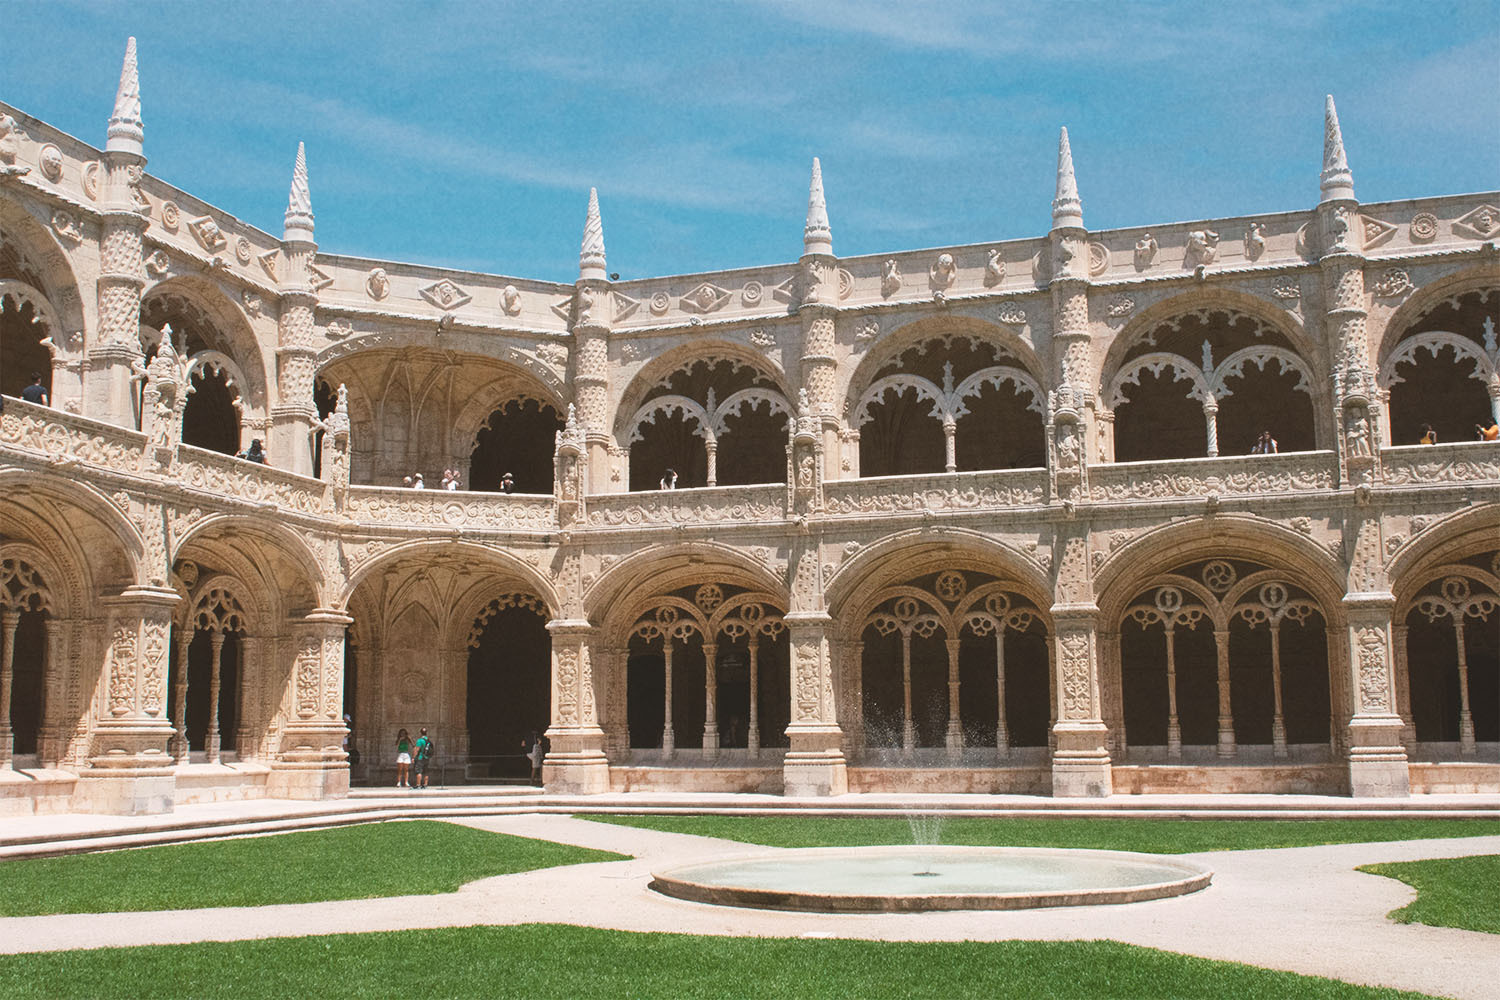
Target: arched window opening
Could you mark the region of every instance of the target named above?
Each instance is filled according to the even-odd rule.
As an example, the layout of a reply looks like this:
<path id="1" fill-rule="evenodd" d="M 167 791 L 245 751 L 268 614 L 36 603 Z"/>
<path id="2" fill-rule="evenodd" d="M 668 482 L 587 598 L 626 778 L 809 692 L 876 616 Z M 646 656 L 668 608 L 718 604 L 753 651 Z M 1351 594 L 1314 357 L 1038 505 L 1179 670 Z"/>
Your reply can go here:
<path id="1" fill-rule="evenodd" d="M 1407 327 L 1382 363 L 1379 382 L 1390 393 L 1389 408 L 1391 444 L 1420 444 L 1425 424 L 1432 427 L 1439 442 L 1452 443 L 1476 440 L 1475 424 L 1487 426 L 1500 416 L 1500 337 L 1497 333 L 1500 311 L 1495 288 L 1458 294 L 1432 306 Z"/>
<path id="2" fill-rule="evenodd" d="M 1487 553 L 1441 569 L 1435 579 L 1420 590 L 1405 614 L 1405 655 L 1410 714 L 1416 742 L 1426 745 L 1425 756 L 1444 757 L 1456 749 L 1462 757 L 1474 757 L 1481 745 L 1500 742 L 1500 627 L 1500 553 Z"/>
<path id="3" fill-rule="evenodd" d="M 314 382 L 314 401 L 320 420 L 326 420 L 333 412 L 337 404 L 337 393 L 325 378 L 319 377 Z M 313 455 L 313 475 L 317 477 L 321 476 L 322 447 L 325 432 L 320 428 L 315 431 Z"/>
<path id="4" fill-rule="evenodd" d="M 1250 454 L 1262 432 L 1268 430 L 1282 452 L 1314 450 L 1316 443 L 1313 370 L 1283 334 L 1255 318 L 1227 310 L 1201 310 L 1158 324 L 1132 343 L 1106 383 L 1102 400 L 1114 413 L 1114 460 L 1123 462 Z"/>
<path id="5" fill-rule="evenodd" d="M 230 386 L 225 371 L 199 367 L 191 376 L 191 388 L 183 412 L 182 443 L 225 454 L 236 454 L 240 449 L 240 417 L 236 403 L 236 395 Z"/>
<path id="6" fill-rule="evenodd" d="M 874 609 L 866 616 L 859 645 L 860 701 L 865 748 L 876 755 L 922 759 L 941 747 L 938 756 L 953 759 L 968 750 L 1004 760 L 1014 748 L 1047 745 L 1051 701 L 1046 630 L 1037 608 L 1004 582 L 979 572 L 944 570 L 891 587 L 876 596 Z"/>
<path id="7" fill-rule="evenodd" d="M 470 463 L 469 489 L 483 491 L 500 491 L 503 474 L 511 472 L 517 493 L 549 494 L 553 488 L 553 454 L 556 434 L 563 428 L 563 420 L 554 407 L 529 398 L 507 400 L 493 412 L 478 432 Z"/>
<path id="8" fill-rule="evenodd" d="M 1 683 L 8 683 L 10 697 L 7 738 L 0 745 L 0 767 L 17 755 L 28 756 L 38 754 L 43 720 L 44 698 L 51 626 L 54 620 L 50 594 L 39 571 L 23 559 L 13 556 L 0 560 L 0 658 Z"/>
<path id="9" fill-rule="evenodd" d="M 209 582 L 192 598 L 186 619 L 175 624 L 168 673 L 168 716 L 173 720 L 174 732 L 170 748 L 180 763 L 187 763 L 191 751 L 201 752 L 208 763 L 220 763 L 223 751 L 237 751 L 243 685 L 246 617 L 242 605 L 226 587 Z"/>
<path id="10" fill-rule="evenodd" d="M 475 619 L 468 641 L 466 725 L 469 733 L 470 773 L 497 777 L 528 777 L 530 764 L 523 756 L 530 747 L 530 736 L 546 732 L 550 722 L 551 638 L 545 627 L 548 617 L 544 603 L 530 594 L 505 594 L 491 601 Z"/>
<path id="11" fill-rule="evenodd" d="M 34 303 L 13 292 L 0 290 L 0 393 L 19 398 L 23 389 L 30 384 L 33 373 L 40 375 L 51 399 L 52 384 L 51 353 L 41 341 L 59 335 L 44 323 Z"/>
<path id="12" fill-rule="evenodd" d="M 629 487 L 631 491 L 657 490 L 667 468 L 677 473 L 676 488 L 786 482 L 786 423 L 793 411 L 772 376 L 736 359 L 708 357 L 678 369 L 648 390 L 625 428 L 629 452 Z"/>
<path id="13" fill-rule="evenodd" d="M 790 708 L 789 645 L 781 613 L 768 595 L 725 584 L 708 583 L 679 589 L 655 599 L 630 628 L 626 667 L 628 740 L 631 748 L 658 750 L 665 759 L 689 750 L 709 759 L 742 749 L 753 757 L 764 748 L 786 747 Z"/>
<path id="14" fill-rule="evenodd" d="M 1213 559 L 1187 565 L 1157 578 L 1130 603 L 1120 627 L 1120 669 L 1126 744 L 1135 752 L 1170 759 L 1238 756 L 1245 746 L 1278 758 L 1290 756 L 1295 747 L 1300 758 L 1326 753 L 1331 736 L 1331 691 L 1325 621 L 1317 602 L 1275 570 L 1240 560 Z"/>
<path id="15" fill-rule="evenodd" d="M 995 343 L 964 334 L 952 334 L 914 344 L 879 367 L 856 404 L 851 419 L 860 432 L 860 476 L 877 476 L 1044 466 L 1044 403 L 1041 389 L 1019 361 Z"/>

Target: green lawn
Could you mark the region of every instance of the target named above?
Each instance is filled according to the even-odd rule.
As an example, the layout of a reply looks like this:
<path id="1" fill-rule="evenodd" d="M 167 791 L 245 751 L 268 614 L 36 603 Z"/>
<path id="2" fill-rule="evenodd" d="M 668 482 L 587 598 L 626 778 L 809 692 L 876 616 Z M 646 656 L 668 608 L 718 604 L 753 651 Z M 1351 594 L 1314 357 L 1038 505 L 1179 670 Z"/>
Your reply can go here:
<path id="1" fill-rule="evenodd" d="M 444 822 L 416 821 L 375 823 L 341 828 L 52 858 L 0 862 L 0 915 L 11 916 L 263 905 L 452 892 L 465 883 L 490 876 L 586 862 L 621 860 L 621 855 L 484 831 Z"/>
<path id="2" fill-rule="evenodd" d="M 1160 853 L 1174 853 L 1295 847 L 1328 844 L 1500 835 L 1500 821 L 1482 820 L 1188 820 L 1064 818 L 1031 819 L 947 817 L 941 827 L 940 842 L 955 845 L 1088 848 Z M 774 847 L 856 846 L 912 843 L 912 833 L 905 819 L 892 817 L 835 818 L 779 816 L 584 815 L 580 818 L 669 832 L 700 835 Z"/>
<path id="3" fill-rule="evenodd" d="M 1419 894 L 1414 902 L 1389 914 L 1390 918 L 1399 922 L 1451 927 L 1500 934 L 1500 856 L 1489 855 L 1458 858 L 1362 865 L 1359 870 L 1398 879 L 1417 889 Z"/>
<path id="4" fill-rule="evenodd" d="M 673 1000 L 728 997 L 875 998 L 1011 997 L 1044 1000 L 1234 997 L 1238 1000 L 1286 1000 L 1290 998 L 1389 1000 L 1422 996 L 1106 942 L 901 943 L 864 941 L 733 938 L 634 933 L 552 925 L 478 927 L 37 954 L 0 958 L 0 995 L 10 999 L 122 997 L 140 998 L 379 997 L 667 998 Z"/>

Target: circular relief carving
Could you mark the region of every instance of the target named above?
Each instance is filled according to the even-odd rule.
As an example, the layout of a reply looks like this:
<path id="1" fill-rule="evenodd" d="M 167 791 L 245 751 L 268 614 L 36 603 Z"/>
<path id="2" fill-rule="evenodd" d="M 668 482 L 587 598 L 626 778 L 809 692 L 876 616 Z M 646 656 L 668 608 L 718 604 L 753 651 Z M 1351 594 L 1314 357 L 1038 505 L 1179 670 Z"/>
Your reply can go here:
<path id="1" fill-rule="evenodd" d="M 1169 615 L 1174 613 L 1182 607 L 1183 599 L 1181 591 L 1174 587 L 1164 586 L 1157 590 L 1154 603 L 1159 611 Z"/>
<path id="2" fill-rule="evenodd" d="M 445 523 L 451 526 L 459 526 L 465 524 L 467 520 L 464 508 L 461 503 L 454 501 L 444 505 L 441 515 Z"/>
<path id="3" fill-rule="evenodd" d="M 1206 564 L 1202 572 L 1202 579 L 1209 588 L 1216 593 L 1223 593 L 1231 587 L 1237 578 L 1237 572 L 1231 564 L 1222 560 L 1215 560 Z"/>
<path id="4" fill-rule="evenodd" d="M 402 676 L 399 689 L 399 694 L 401 701 L 407 704 L 416 704 L 422 701 L 427 689 L 427 680 L 426 675 L 418 671 L 409 671 Z"/>
<path id="5" fill-rule="evenodd" d="M 1269 583 L 1261 587 L 1259 594 L 1261 603 L 1272 609 L 1276 609 L 1286 605 L 1288 598 L 1288 593 L 1284 585 L 1277 583 Z"/>
<path id="6" fill-rule="evenodd" d="M 160 209 L 162 225 L 169 230 L 175 231 L 180 226 L 180 209 L 176 204 L 170 201 L 164 201 Z"/>
<path id="7" fill-rule="evenodd" d="M 853 288 L 853 278 L 851 273 L 847 269 L 840 268 L 837 270 L 838 284 L 838 296 L 840 300 L 846 299 L 852 294 Z"/>
<path id="8" fill-rule="evenodd" d="M 1093 276 L 1099 276 L 1108 270 L 1110 263 L 1110 255 L 1108 250 L 1102 243 L 1094 242 L 1088 245 L 1089 263 L 1089 273 Z"/>
<path id="9" fill-rule="evenodd" d="M 82 169 L 83 185 L 86 195 L 93 200 L 97 200 L 100 192 L 100 186 L 101 164 L 96 161 L 88 164 Z"/>
<path id="10" fill-rule="evenodd" d="M 894 605 L 894 611 L 897 617 L 904 619 L 913 619 L 919 614 L 920 606 L 914 598 L 908 596 L 904 596 L 897 599 Z"/>
<path id="11" fill-rule="evenodd" d="M 241 264 L 249 264 L 252 258 L 252 249 L 248 240 L 244 237 L 240 237 L 236 240 L 235 251 L 236 257 Z"/>
<path id="12" fill-rule="evenodd" d="M 41 172 L 49 181 L 57 182 L 61 177 L 63 160 L 60 150 L 56 145 L 49 143 L 40 148 L 38 161 Z"/>
<path id="13" fill-rule="evenodd" d="M 655 315 L 660 316 L 665 314 L 669 310 L 671 302 L 670 297 L 666 292 L 657 292 L 650 297 L 649 304 L 649 309 Z"/>
<path id="14" fill-rule="evenodd" d="M 1455 605 L 1465 602 L 1470 594 L 1470 586 L 1467 580 L 1461 577 L 1454 576 L 1445 578 L 1440 587 L 1441 593 L 1448 603 Z"/>
<path id="15" fill-rule="evenodd" d="M 1432 213 L 1420 213 L 1413 217 L 1409 228 L 1410 236 L 1413 241 L 1425 243 L 1434 240 L 1438 233 L 1438 220 Z"/>
<path id="16" fill-rule="evenodd" d="M 743 287 L 741 291 L 741 298 L 744 305 L 749 306 L 754 306 L 760 303 L 763 297 L 764 290 L 762 284 L 757 281 L 749 281 Z"/>
<path id="17" fill-rule="evenodd" d="M 515 315 L 520 312 L 521 302 L 521 297 L 518 289 L 513 285 L 506 285 L 501 293 L 501 303 L 503 311 L 509 315 Z"/>
<path id="18" fill-rule="evenodd" d="M 720 587 L 714 584 L 706 584 L 699 587 L 695 595 L 695 603 L 704 610 L 711 612 L 723 603 L 723 593 Z"/>
<path id="19" fill-rule="evenodd" d="M 1008 595 L 1001 593 L 995 593 L 986 598 L 985 605 L 990 614 L 998 618 L 1002 617 L 1009 612 L 1011 604 Z"/>
<path id="20" fill-rule="evenodd" d="M 967 581 L 961 572 L 949 570 L 942 573 L 936 578 L 935 587 L 937 594 L 950 604 L 955 603 L 967 592 Z"/>

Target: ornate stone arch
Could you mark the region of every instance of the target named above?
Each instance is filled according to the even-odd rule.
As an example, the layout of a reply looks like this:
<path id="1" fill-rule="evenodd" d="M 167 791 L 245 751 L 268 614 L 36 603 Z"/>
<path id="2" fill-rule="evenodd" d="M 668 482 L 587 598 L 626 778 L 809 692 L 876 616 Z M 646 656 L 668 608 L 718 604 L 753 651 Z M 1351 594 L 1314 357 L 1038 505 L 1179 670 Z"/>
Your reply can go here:
<path id="1" fill-rule="evenodd" d="M 56 618 L 58 609 L 52 590 L 39 566 L 27 557 L 37 553 L 31 545 L 25 548 L 29 551 L 21 552 L 21 546 L 8 546 L 0 550 L 0 609 L 16 611 L 40 611 Z"/>
<path id="2" fill-rule="evenodd" d="M 1386 367 L 1386 359 L 1403 339 L 1407 330 L 1419 321 L 1425 314 L 1444 301 L 1469 293 L 1476 292 L 1484 296 L 1500 294 L 1500 262 L 1489 261 L 1434 280 L 1419 287 L 1387 317 L 1379 337 L 1375 360 L 1377 369 L 1383 372 Z"/>
<path id="3" fill-rule="evenodd" d="M 9 519 L 8 538 L 35 536 L 33 540 L 55 556 L 55 565 L 67 575 L 69 592 L 85 602 L 107 584 L 147 583 L 149 572 L 146 539 L 118 504 L 129 501 L 108 499 L 93 486 L 44 471 L 13 468 L 0 470 L 0 511 Z M 98 579 L 97 570 L 113 559 L 118 563 L 119 578 Z M 85 533 L 82 526 L 67 520 L 76 513 L 87 517 L 99 534 Z M 74 603 L 75 610 L 87 607 L 86 603 Z M 108 546 L 109 551 L 99 551 L 98 545 Z"/>
<path id="4" fill-rule="evenodd" d="M 621 392 L 615 419 L 616 440 L 624 441 L 629 433 L 628 426 L 651 390 L 661 387 L 677 371 L 701 361 L 712 363 L 723 361 L 752 370 L 759 376 L 771 380 L 785 399 L 795 399 L 796 393 L 784 369 L 765 354 L 751 347 L 731 341 L 714 338 L 699 340 L 667 351 L 650 361 L 639 370 Z"/>
<path id="5" fill-rule="evenodd" d="M 0 198 L 0 253 L 13 252 L 25 270 L 30 272 L 41 283 L 36 286 L 53 308 L 59 324 L 58 335 L 80 333 L 86 330 L 80 287 L 66 249 L 46 224 L 18 202 Z"/>
<path id="6" fill-rule="evenodd" d="M 252 416 L 261 417 L 269 416 L 270 396 L 267 372 L 271 370 L 261 343 L 242 312 L 217 283 L 205 277 L 187 275 L 170 278 L 150 287 L 143 293 L 141 311 L 143 324 L 159 329 L 161 324 L 152 320 L 169 320 L 174 314 L 183 318 L 173 328 L 179 339 L 191 333 L 204 338 L 207 347 L 191 354 L 208 353 L 212 356 L 222 355 L 231 362 L 239 381 L 240 397 Z M 179 328 L 185 318 L 191 329 Z M 216 335 L 217 342 L 209 340 L 208 334 Z"/>
<path id="7" fill-rule="evenodd" d="M 558 617 L 561 612 L 560 600 L 549 576 L 525 560 L 505 550 L 465 541 L 415 539 L 388 548 L 354 568 L 331 605 L 343 609 L 365 581 L 386 568 L 408 558 L 429 553 L 455 554 L 472 559 L 476 565 L 493 565 L 498 575 L 517 580 L 542 601 L 548 617 Z M 478 613 L 480 606 L 474 607 L 474 614 Z"/>
<path id="8" fill-rule="evenodd" d="M 289 612 L 298 598 L 311 602 L 305 610 L 329 606 L 339 581 L 330 579 L 308 541 L 271 514 L 209 514 L 190 526 L 173 544 L 171 554 L 173 563 L 191 553 L 195 544 L 222 545 L 225 539 L 234 539 L 232 558 L 242 562 L 245 577 L 252 571 L 266 586 L 276 588 L 276 601 Z"/>
<path id="9" fill-rule="evenodd" d="M 738 549 L 715 542 L 703 541 L 648 546 L 607 566 L 598 578 L 584 593 L 584 616 L 601 626 L 609 634 L 616 634 L 625 627 L 626 619 L 634 620 L 656 593 L 667 593 L 695 583 L 733 584 L 751 592 L 769 595 L 768 600 L 783 608 L 790 607 L 790 599 L 784 578 Z"/>
<path id="10" fill-rule="evenodd" d="M 0 283 L 0 314 L 8 312 L 19 312 L 26 304 L 33 308 L 32 324 L 41 326 L 47 333 L 41 341 L 55 360 L 67 354 L 75 353 L 51 302 L 42 291 L 19 279 L 2 279 Z"/>

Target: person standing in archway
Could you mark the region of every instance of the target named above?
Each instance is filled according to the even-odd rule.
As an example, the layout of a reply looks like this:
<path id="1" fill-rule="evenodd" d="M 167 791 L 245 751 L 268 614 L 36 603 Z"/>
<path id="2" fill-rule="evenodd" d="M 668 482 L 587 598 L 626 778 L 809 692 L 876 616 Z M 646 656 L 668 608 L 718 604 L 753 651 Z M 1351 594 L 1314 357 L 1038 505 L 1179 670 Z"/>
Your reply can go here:
<path id="1" fill-rule="evenodd" d="M 30 378 L 30 383 L 21 390 L 21 397 L 24 401 L 37 405 L 50 406 L 50 397 L 47 389 L 42 383 L 42 375 L 38 372 L 32 372 Z"/>
<path id="2" fill-rule="evenodd" d="M 434 744 L 428 735 L 428 731 L 425 727 L 421 729 L 419 737 L 414 746 L 413 759 L 413 770 L 416 777 L 416 789 L 425 789 L 428 784 L 428 777 L 427 773 L 429 762 L 434 752 Z"/>
<path id="3" fill-rule="evenodd" d="M 410 787 L 409 778 L 409 771 L 412 760 L 412 744 L 408 732 L 405 728 L 400 728 L 397 737 L 397 753 L 396 758 L 397 776 L 396 787 Z"/>

